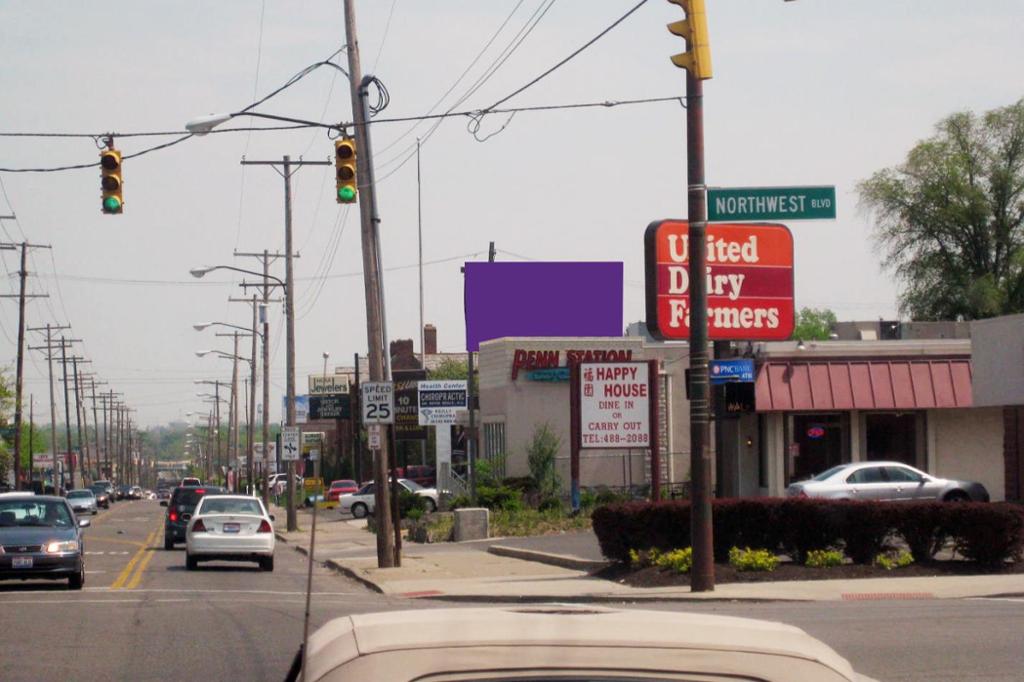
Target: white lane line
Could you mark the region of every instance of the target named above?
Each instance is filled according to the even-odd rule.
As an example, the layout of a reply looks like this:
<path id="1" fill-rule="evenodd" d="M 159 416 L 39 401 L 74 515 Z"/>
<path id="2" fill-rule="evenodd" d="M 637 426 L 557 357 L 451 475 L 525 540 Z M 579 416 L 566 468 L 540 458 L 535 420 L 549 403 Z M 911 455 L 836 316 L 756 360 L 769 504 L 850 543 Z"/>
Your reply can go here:
<path id="1" fill-rule="evenodd" d="M 1024 603 L 1024 598 L 996 597 L 975 597 L 973 598 L 967 598 L 967 600 L 980 601 L 997 601 L 1017 603 Z"/>

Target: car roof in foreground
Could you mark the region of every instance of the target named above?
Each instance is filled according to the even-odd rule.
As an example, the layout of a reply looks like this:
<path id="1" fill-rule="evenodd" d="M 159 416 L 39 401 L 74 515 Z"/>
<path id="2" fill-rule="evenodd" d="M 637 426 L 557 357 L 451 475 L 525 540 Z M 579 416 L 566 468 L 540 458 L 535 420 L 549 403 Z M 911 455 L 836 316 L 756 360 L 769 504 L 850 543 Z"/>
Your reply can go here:
<path id="1" fill-rule="evenodd" d="M 564 651 L 584 649 L 592 653 L 607 649 L 613 655 L 616 667 L 646 669 L 648 654 L 653 650 L 700 651 L 724 652 L 729 665 L 719 672 L 735 675 L 754 674 L 764 661 L 735 655 L 736 651 L 776 660 L 781 677 L 762 677 L 759 673 L 756 679 L 788 679 L 785 669 L 801 661 L 820 664 L 821 679 L 858 680 L 849 663 L 828 646 L 795 627 L 781 623 L 725 616 L 558 605 L 547 606 L 416 610 L 352 615 L 328 621 L 310 640 L 309 671 L 313 680 L 358 657 L 391 652 L 500 647 L 522 651 L 522 647 L 545 647 Z M 521 660 L 522 653 L 513 653 L 510 661 L 520 667 L 533 665 Z M 454 662 L 450 665 L 441 664 L 438 670 L 457 671 Z M 609 665 L 613 658 L 605 657 L 602 664 Z"/>

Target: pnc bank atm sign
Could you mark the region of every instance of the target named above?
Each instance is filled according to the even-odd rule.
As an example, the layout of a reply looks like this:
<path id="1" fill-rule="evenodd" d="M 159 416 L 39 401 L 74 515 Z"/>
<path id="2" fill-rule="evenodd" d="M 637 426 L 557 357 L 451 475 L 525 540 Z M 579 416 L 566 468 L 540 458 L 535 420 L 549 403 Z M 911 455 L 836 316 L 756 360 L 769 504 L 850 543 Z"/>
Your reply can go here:
<path id="1" fill-rule="evenodd" d="M 792 334 L 794 320 L 793 239 L 788 229 L 780 224 L 708 224 L 706 231 L 706 267 L 703 275 L 707 293 L 708 337 L 712 340 L 785 340 Z M 646 310 L 648 330 L 657 338 L 668 340 L 688 339 L 690 335 L 691 283 L 688 269 L 690 250 L 687 221 L 661 221 L 650 224 L 645 234 Z"/>

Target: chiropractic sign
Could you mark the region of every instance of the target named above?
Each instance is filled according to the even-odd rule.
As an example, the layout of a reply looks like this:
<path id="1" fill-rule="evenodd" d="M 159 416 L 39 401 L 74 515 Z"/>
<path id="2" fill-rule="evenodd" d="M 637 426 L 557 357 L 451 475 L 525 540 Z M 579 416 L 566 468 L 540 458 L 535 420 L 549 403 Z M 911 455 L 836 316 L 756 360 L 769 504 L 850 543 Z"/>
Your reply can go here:
<path id="1" fill-rule="evenodd" d="M 706 232 L 706 266 L 704 274 L 707 294 L 708 337 L 712 340 L 785 340 L 792 334 L 794 322 L 793 241 L 788 228 L 778 224 L 708 224 Z M 657 338 L 668 340 L 688 339 L 690 335 L 690 294 L 688 222 L 667 220 L 652 223 L 645 232 L 646 308 L 648 330 Z"/>

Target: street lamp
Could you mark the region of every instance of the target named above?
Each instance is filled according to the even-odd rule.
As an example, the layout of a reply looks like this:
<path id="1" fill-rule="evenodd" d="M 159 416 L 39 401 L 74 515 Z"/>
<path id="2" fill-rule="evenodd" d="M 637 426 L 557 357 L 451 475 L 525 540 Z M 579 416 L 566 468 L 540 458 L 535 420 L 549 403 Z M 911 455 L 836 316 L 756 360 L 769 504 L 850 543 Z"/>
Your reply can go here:
<path id="1" fill-rule="evenodd" d="M 264 306 L 268 300 L 268 293 L 271 280 L 285 292 L 286 339 L 286 392 L 287 398 L 285 423 L 290 427 L 294 427 L 295 401 L 294 307 L 291 281 L 291 264 L 290 217 L 286 222 L 286 260 L 287 282 L 266 272 L 266 260 L 263 273 L 227 265 L 217 265 L 191 269 L 190 273 L 196 278 L 200 278 L 213 271 L 222 269 L 263 278 Z M 262 438 L 264 445 L 264 460 L 267 456 L 269 436 L 269 330 L 267 321 L 264 315 L 262 332 L 264 374 L 263 393 Z M 287 504 L 287 527 L 290 532 L 297 529 L 294 488 L 294 463 L 289 462 L 288 466 L 289 470 Z M 269 476 L 264 474 L 262 490 L 262 496 L 266 504 L 269 500 Z M 256 325 L 256 318 L 254 309 L 254 330 Z M 251 370 L 255 373 L 255 362 Z M 253 386 L 255 386 L 255 377 L 253 373 Z M 255 406 L 255 399 L 250 403 Z M 254 440 L 250 436 L 250 443 Z"/>

